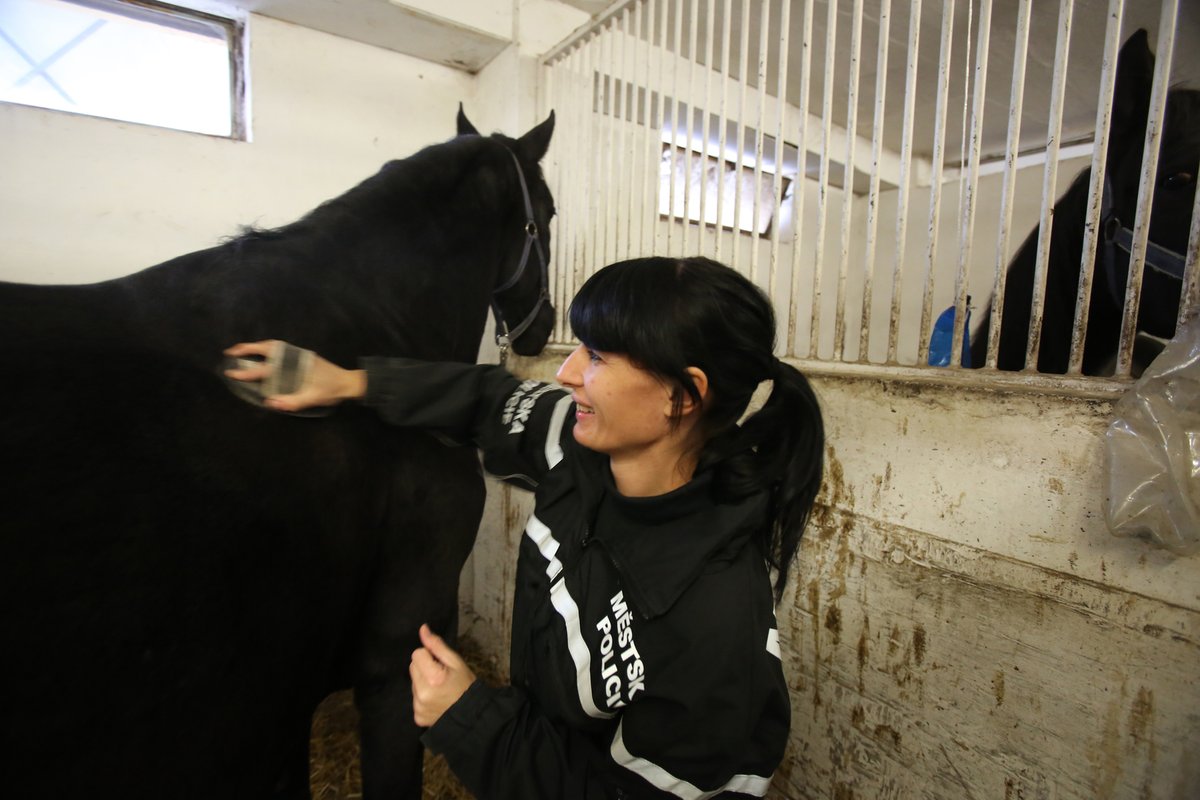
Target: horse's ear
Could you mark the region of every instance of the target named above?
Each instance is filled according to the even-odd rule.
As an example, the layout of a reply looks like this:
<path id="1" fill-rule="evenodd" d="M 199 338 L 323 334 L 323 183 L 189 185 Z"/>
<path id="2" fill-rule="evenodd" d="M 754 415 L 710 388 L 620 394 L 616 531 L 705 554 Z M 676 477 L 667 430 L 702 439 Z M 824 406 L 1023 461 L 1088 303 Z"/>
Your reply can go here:
<path id="1" fill-rule="evenodd" d="M 1155 57 L 1149 47 L 1146 29 L 1138 29 L 1123 45 L 1118 56 L 1113 101 L 1109 153 L 1125 152 L 1129 147 L 1139 147 L 1144 136 L 1155 63 Z"/>
<path id="2" fill-rule="evenodd" d="M 465 114 L 462 103 L 460 101 L 457 117 L 457 136 L 468 135 L 479 135 L 478 131 L 472 123 L 468 119 Z"/>
<path id="3" fill-rule="evenodd" d="M 554 128 L 555 120 L 555 112 L 551 111 L 547 119 L 526 133 L 517 141 L 516 146 L 518 153 L 524 161 L 539 162 L 547 151 Z"/>

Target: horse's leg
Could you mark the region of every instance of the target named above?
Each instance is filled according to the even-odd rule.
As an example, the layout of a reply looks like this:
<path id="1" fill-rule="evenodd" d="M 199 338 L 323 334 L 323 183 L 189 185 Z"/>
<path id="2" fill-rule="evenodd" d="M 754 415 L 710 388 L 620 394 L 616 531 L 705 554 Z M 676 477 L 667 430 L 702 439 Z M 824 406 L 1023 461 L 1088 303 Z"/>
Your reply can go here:
<path id="1" fill-rule="evenodd" d="M 355 697 L 360 713 L 364 796 L 368 798 L 420 798 L 423 751 L 419 741 L 420 729 L 413 723 L 409 666 L 412 652 L 419 644 L 417 629 L 426 622 L 439 634 L 451 634 L 457 613 L 457 592 L 460 570 L 474 540 L 482 512 L 484 492 L 474 451 L 466 448 L 448 449 L 422 436 L 423 446 L 408 451 L 395 479 L 387 530 L 367 612 Z"/>

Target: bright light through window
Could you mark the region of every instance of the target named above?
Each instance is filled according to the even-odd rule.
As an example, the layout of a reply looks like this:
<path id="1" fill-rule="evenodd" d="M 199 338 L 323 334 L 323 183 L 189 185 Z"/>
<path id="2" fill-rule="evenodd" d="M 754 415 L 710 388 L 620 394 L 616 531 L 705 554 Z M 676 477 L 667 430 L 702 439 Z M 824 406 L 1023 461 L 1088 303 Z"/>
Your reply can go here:
<path id="1" fill-rule="evenodd" d="M 715 156 L 715 147 L 705 153 L 699 143 L 691 153 L 668 132 L 664 132 L 659 177 L 659 214 L 666 217 L 704 223 L 709 226 L 720 225 L 727 229 L 766 235 L 770 233 L 775 205 L 773 198 L 774 169 L 764 168 L 756 178 L 752 154 L 747 154 L 740 164 Z M 786 197 L 791 179 L 780 176 L 780 195 Z M 757 204 L 759 215 L 755 221 L 753 210 Z M 702 196 L 704 208 L 703 221 L 701 215 Z"/>
<path id="2" fill-rule="evenodd" d="M 165 6 L 123 3 L 118 0 L 0 0 L 0 100 L 4 101 L 220 136 L 241 136 L 238 113 L 240 77 L 235 73 L 238 27 L 228 20 Z"/>

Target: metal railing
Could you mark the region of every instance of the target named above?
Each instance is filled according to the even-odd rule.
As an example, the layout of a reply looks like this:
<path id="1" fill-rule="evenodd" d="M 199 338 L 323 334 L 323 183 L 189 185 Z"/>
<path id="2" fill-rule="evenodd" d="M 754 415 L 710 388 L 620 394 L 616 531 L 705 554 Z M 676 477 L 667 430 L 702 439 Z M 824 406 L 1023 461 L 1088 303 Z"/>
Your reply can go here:
<path id="1" fill-rule="evenodd" d="M 1099 237 L 1118 50 L 1133 26 L 1151 27 L 1156 59 L 1119 348 L 1110 384 L 1128 384 L 1158 154 L 1176 35 L 1178 0 L 1163 0 L 1159 8 L 1126 8 L 1123 0 L 1108 0 L 1102 42 L 1090 14 L 1076 14 L 1075 0 L 1060 0 L 1057 11 L 1028 0 L 993 7 L 992 0 L 908 0 L 713 0 L 634 0 L 614 7 L 548 54 L 541 65 L 540 106 L 558 111 L 559 127 L 547 166 L 559 211 L 555 233 L 554 298 L 562 309 L 587 275 L 610 261 L 642 255 L 709 255 L 746 273 L 770 294 L 780 315 L 780 354 L 809 363 L 926 370 L 937 309 L 954 308 L 950 354 L 962 352 L 969 311 L 991 313 L 985 365 L 960 376 L 965 381 L 995 375 L 1008 267 L 1016 242 L 1039 227 L 1024 383 L 1039 383 L 1036 368 L 1060 165 L 1084 166 L 1079 153 L 1092 156 L 1069 368 L 1050 384 L 1080 377 Z M 1179 315 L 1195 315 L 1198 309 L 1197 210 L 1193 210 Z M 1030 203 L 1031 160 L 1042 165 L 1040 194 Z M 992 46 L 997 31 L 1014 42 L 1012 50 Z M 565 344 L 571 335 L 561 320 L 554 339 Z M 1053 55 L 1052 70 L 1028 55 Z M 958 357 L 943 372 L 962 371 Z"/>

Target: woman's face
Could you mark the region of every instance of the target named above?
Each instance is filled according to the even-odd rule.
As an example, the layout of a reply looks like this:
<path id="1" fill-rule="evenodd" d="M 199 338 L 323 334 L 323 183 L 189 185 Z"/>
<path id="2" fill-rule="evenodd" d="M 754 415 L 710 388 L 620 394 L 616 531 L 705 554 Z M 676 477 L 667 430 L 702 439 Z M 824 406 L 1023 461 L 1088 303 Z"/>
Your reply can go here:
<path id="1" fill-rule="evenodd" d="M 661 442 L 671 430 L 672 391 L 668 384 L 653 374 L 635 365 L 623 355 L 592 350 L 580 345 L 566 358 L 556 374 L 558 382 L 571 390 L 576 406 L 575 439 L 582 445 L 595 451 L 618 457 L 635 456 Z"/>

